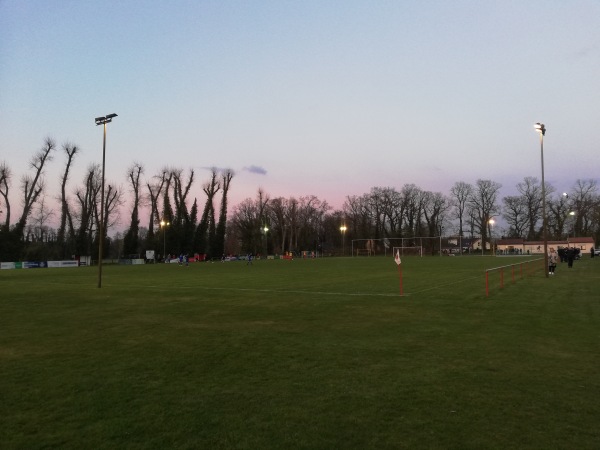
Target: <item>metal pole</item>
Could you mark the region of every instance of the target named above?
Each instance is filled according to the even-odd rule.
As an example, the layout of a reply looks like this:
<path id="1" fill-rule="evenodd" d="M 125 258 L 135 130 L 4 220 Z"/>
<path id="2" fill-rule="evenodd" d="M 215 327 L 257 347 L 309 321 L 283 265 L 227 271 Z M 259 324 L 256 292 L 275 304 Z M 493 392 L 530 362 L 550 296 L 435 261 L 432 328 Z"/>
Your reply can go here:
<path id="1" fill-rule="evenodd" d="M 547 237 L 547 228 L 546 205 L 545 187 L 544 168 L 544 156 L 543 149 L 545 129 L 544 127 L 540 133 L 541 157 L 541 172 L 542 194 L 542 204 L 543 226 L 544 257 L 544 269 L 545 277 L 548 278 L 549 277 L 548 268 L 548 260 Z"/>
<path id="2" fill-rule="evenodd" d="M 106 122 L 104 122 L 103 139 L 102 171 L 101 190 L 101 210 L 100 214 L 99 235 L 99 250 L 98 273 L 98 288 L 102 288 L 102 271 L 103 249 L 104 220 L 104 200 L 105 178 L 105 159 L 106 137 Z"/>

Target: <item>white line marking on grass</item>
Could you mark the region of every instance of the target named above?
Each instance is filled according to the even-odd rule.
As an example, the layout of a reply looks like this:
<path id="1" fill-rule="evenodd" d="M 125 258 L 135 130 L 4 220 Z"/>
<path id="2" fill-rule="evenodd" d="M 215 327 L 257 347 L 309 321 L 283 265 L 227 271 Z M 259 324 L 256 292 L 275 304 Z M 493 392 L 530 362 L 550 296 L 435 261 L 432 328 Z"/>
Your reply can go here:
<path id="1" fill-rule="evenodd" d="M 364 296 L 387 297 L 400 297 L 400 294 L 382 293 L 364 293 L 360 292 L 356 293 L 340 292 L 315 291 L 295 290 L 260 289 L 244 288 L 220 287 L 192 286 L 178 286 L 166 288 L 159 286 L 146 286 L 144 287 L 155 289 L 171 291 L 175 288 L 184 289 L 197 289 L 212 290 L 231 291 L 254 292 L 260 292 L 280 294 L 292 293 L 299 294 L 329 295 L 348 296 Z M 407 294 L 403 295 L 407 297 Z"/>

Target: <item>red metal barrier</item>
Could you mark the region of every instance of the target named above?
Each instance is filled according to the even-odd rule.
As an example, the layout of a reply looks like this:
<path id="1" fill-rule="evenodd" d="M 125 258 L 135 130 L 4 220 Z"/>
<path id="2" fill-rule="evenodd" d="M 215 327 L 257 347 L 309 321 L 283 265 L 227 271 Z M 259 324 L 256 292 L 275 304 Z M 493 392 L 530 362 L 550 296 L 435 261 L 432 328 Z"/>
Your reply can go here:
<path id="1" fill-rule="evenodd" d="M 515 266 L 519 266 L 520 276 L 522 280 L 524 271 L 525 270 L 525 274 L 530 276 L 534 274 L 536 270 L 536 266 L 535 262 L 540 261 L 544 264 L 543 258 L 538 259 L 492 268 L 485 270 L 485 289 L 486 297 L 489 297 L 490 287 L 490 278 L 489 274 L 495 272 L 499 272 L 499 282 L 500 290 L 504 288 L 504 268 L 510 268 L 511 270 L 512 283 L 515 284 Z M 525 269 L 522 268 L 525 264 Z"/>

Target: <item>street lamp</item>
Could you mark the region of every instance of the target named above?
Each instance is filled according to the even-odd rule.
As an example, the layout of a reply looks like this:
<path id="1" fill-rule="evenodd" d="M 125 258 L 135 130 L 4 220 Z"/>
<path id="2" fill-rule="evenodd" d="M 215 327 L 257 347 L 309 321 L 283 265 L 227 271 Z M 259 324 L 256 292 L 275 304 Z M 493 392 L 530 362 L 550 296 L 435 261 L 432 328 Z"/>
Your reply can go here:
<path id="1" fill-rule="evenodd" d="M 575 215 L 576 215 L 575 211 L 571 211 L 570 210 L 569 215 L 571 218 L 570 230 L 568 227 L 567 238 L 567 242 L 571 231 L 572 230 L 573 232 L 573 236 L 575 239 L 575 231 L 574 227 L 575 223 Z"/>
<path id="2" fill-rule="evenodd" d="M 166 263 L 166 227 L 170 226 L 170 222 L 163 220 L 161 220 L 160 225 L 163 230 L 163 258 L 165 261 Z"/>
<path id="3" fill-rule="evenodd" d="M 103 143 L 102 166 L 101 191 L 101 205 L 99 231 L 99 252 L 98 275 L 98 288 L 101 288 L 102 282 L 102 272 L 104 225 L 104 211 L 105 207 L 104 203 L 105 171 L 105 160 L 106 138 L 106 124 L 112 122 L 112 119 L 118 115 L 114 113 L 101 117 L 94 118 L 96 125 L 103 125 Z"/>
<path id="4" fill-rule="evenodd" d="M 547 237 L 547 228 L 546 205 L 545 187 L 544 168 L 544 156 L 543 152 L 544 138 L 546 129 L 544 124 L 539 122 L 534 125 L 534 127 L 538 132 L 540 136 L 541 160 L 541 177 L 542 199 L 542 209 L 543 231 L 544 255 L 544 272 L 547 279 L 549 277 L 548 268 L 548 260 Z"/>
<path id="5" fill-rule="evenodd" d="M 263 228 L 265 240 L 265 258 L 267 257 L 268 251 L 268 246 L 267 233 L 269 230 L 268 226 L 266 225 L 265 224 Z"/>
<path id="6" fill-rule="evenodd" d="M 345 253 L 345 233 L 347 229 L 348 228 L 344 225 L 343 225 L 339 227 L 342 234 L 342 238 L 343 250 L 342 254 L 344 257 Z"/>
<path id="7" fill-rule="evenodd" d="M 491 230 L 490 232 L 491 236 L 490 235 L 491 249 L 492 255 L 495 255 L 494 248 L 493 229 L 494 229 L 495 221 L 493 218 L 490 218 L 488 222 L 490 224 Z"/>

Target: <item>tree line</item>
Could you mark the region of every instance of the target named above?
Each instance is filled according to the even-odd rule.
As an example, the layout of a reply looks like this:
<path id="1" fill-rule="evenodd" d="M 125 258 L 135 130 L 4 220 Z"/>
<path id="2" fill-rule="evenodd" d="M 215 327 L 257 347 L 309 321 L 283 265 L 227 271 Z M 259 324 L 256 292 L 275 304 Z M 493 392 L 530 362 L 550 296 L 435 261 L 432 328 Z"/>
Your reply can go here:
<path id="1" fill-rule="evenodd" d="M 516 187 L 517 194 L 500 198 L 501 183 L 481 178 L 472 184 L 462 181 L 456 182 L 447 194 L 425 190 L 414 184 L 406 184 L 401 187 L 373 187 L 367 194 L 347 196 L 342 208 L 337 210 L 315 195 L 274 199 L 260 188 L 254 198 L 248 198 L 233 207 L 229 216 L 228 196 L 234 176 L 234 171 L 211 168 L 209 178 L 200 186 L 204 195 L 201 215 L 198 198 L 191 195 L 197 175 L 193 169 L 165 168 L 147 177 L 143 163 L 135 162 L 125 172 L 128 192 L 112 183 L 106 184 L 104 214 L 100 214 L 101 171 L 98 164 L 89 165 L 83 178 L 75 187 L 70 186 L 70 173 L 80 150 L 76 145 L 65 143 L 61 148 L 65 161 L 60 182 L 60 192 L 54 196 L 60 206 L 57 229 L 49 226 L 57 213 L 49 207 L 43 171 L 57 150 L 56 142 L 48 138 L 30 161 L 30 172 L 21 178 L 19 188 L 23 208 L 19 217 L 12 223 L 9 193 L 14 179 L 7 162 L 0 163 L 0 195 L 3 202 L 4 220 L 0 227 L 0 260 L 69 258 L 73 255 L 98 255 L 99 229 L 105 232 L 103 254 L 113 258 L 146 254 L 145 250 L 154 250 L 159 254 L 206 254 L 209 258 L 229 254 L 280 254 L 305 250 L 334 254 L 341 250 L 343 239 L 373 239 L 445 236 L 480 237 L 484 243 L 489 241 L 493 230 L 490 219 L 502 218 L 507 227 L 494 231 L 496 237 L 542 239 L 542 185 L 536 177 L 526 176 Z M 545 185 L 548 239 L 564 239 L 570 235 L 600 238 L 600 198 L 596 179 L 576 180 L 568 193 L 557 192 L 549 182 Z M 119 212 L 126 202 L 129 206 L 129 225 L 125 232 L 108 236 L 120 219 Z M 145 227 L 140 218 L 144 208 L 149 219 Z M 104 217 L 104 227 L 99 227 L 99 217 Z M 340 225 L 347 226 L 342 236 Z"/>
<path id="2" fill-rule="evenodd" d="M 107 235 L 120 220 L 120 207 L 125 204 L 127 191 L 109 181 L 105 187 L 104 214 L 101 214 L 101 169 L 99 164 L 91 164 L 86 170 L 83 179 L 74 188 L 69 186 L 70 174 L 80 148 L 67 142 L 60 147 L 66 159 L 60 182 L 60 193 L 55 197 L 60 206 L 57 230 L 48 225 L 56 214 L 48 205 L 44 171 L 58 149 L 54 139 L 47 138 L 42 147 L 30 160 L 30 172 L 22 177 L 19 186 L 23 207 L 20 217 L 15 223 L 11 222 L 12 207 L 9 194 L 14 180 L 12 171 L 7 162 L 0 163 L 0 193 L 3 203 L 4 220 L 0 227 L 0 260 L 31 260 L 68 259 L 75 255 L 98 256 L 99 230 L 103 230 L 103 254 L 113 258 L 127 256 L 143 256 L 146 249 L 168 249 L 168 253 L 181 254 L 201 253 L 214 255 L 224 253 L 227 215 L 227 198 L 234 174 L 232 170 L 211 169 L 210 179 L 201 186 L 206 198 L 200 219 L 197 199 L 190 200 L 190 192 L 195 179 L 195 170 L 184 171 L 178 168 L 164 168 L 154 175 L 146 177 L 143 163 L 134 162 L 127 170 L 126 178 L 131 200 L 129 227 L 124 234 L 111 238 Z M 149 207 L 149 218 L 147 227 L 140 222 L 140 209 Z M 215 196 L 220 193 L 220 210 L 215 211 Z M 99 227 L 102 216 L 104 225 Z"/>

